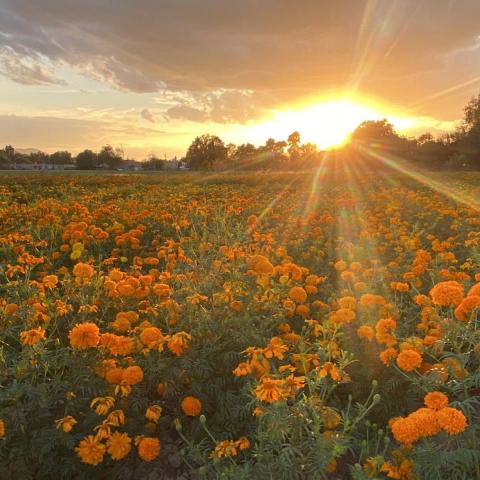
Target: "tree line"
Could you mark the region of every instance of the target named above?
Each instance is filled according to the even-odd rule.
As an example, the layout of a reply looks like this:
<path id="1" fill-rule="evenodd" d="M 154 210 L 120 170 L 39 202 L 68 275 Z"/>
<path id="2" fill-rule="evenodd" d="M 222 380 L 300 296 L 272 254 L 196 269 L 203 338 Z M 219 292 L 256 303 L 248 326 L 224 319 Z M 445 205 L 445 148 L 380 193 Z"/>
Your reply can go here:
<path id="1" fill-rule="evenodd" d="M 258 147 L 250 143 L 235 145 L 231 143 L 226 144 L 219 136 L 207 134 L 197 136 L 188 148 L 185 157 L 179 160 L 169 161 L 152 156 L 141 162 L 125 158 L 123 150 L 106 144 L 98 153 L 87 149 L 73 157 L 69 151 L 60 151 L 50 154 L 39 151 L 24 153 L 17 151 L 9 145 L 0 150 L 0 168 L 15 168 L 19 165 L 29 165 L 70 166 L 77 169 L 90 170 L 99 168 L 110 169 L 133 169 L 156 170 L 188 168 L 194 170 L 296 170 L 314 168 L 327 157 L 338 159 L 361 158 L 368 162 L 373 158 L 384 158 L 395 161 L 410 161 L 425 169 L 480 170 L 480 94 L 468 101 L 464 109 L 463 119 L 456 130 L 436 137 L 429 133 L 412 138 L 399 135 L 387 120 L 369 120 L 361 123 L 352 133 L 348 141 L 343 147 L 327 152 L 319 150 L 315 144 L 307 142 L 303 144 L 299 132 L 295 131 L 285 140 L 280 141 L 270 138 L 264 144 Z"/>

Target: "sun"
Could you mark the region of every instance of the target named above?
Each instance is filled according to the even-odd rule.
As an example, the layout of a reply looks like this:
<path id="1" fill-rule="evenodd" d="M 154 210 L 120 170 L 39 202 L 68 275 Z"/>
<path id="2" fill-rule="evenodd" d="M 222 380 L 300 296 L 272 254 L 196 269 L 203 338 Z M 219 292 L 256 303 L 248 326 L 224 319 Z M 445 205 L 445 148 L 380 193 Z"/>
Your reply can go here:
<path id="1" fill-rule="evenodd" d="M 255 126 L 255 137 L 264 138 L 286 139 L 290 133 L 297 130 L 300 134 L 303 142 L 310 142 L 315 144 L 321 149 L 330 149 L 344 144 L 348 139 L 351 133 L 360 123 L 366 120 L 377 120 L 386 118 L 399 130 L 408 128 L 412 125 L 413 119 L 392 113 L 388 108 L 375 105 L 372 101 L 370 104 L 365 101 L 341 98 L 337 99 L 332 99 L 316 101 L 296 107 L 273 111 L 270 119 Z"/>

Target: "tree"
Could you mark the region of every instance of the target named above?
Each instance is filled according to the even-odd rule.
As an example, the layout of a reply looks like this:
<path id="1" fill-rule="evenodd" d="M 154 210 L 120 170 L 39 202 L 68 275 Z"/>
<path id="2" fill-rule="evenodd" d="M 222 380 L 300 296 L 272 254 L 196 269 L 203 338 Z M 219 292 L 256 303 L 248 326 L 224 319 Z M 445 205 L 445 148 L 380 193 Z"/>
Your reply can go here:
<path id="1" fill-rule="evenodd" d="M 54 165 L 60 165 L 71 164 L 72 162 L 72 155 L 70 152 L 66 151 L 58 151 L 53 153 L 52 153 L 49 158 L 50 163 Z"/>
<path id="2" fill-rule="evenodd" d="M 120 166 L 123 160 L 123 151 L 120 149 L 115 149 L 110 145 L 104 145 L 97 156 L 97 161 L 99 165 L 104 165 L 102 164 L 108 165 L 109 168 L 116 168 Z"/>
<path id="3" fill-rule="evenodd" d="M 226 159 L 227 149 L 223 141 L 218 136 L 207 134 L 196 137 L 188 149 L 185 157 L 188 167 L 194 169 L 211 169 L 217 162 L 222 162 Z"/>
<path id="4" fill-rule="evenodd" d="M 381 120 L 368 120 L 361 123 L 354 131 L 351 136 L 351 140 L 355 143 L 366 144 L 374 143 L 387 144 L 391 143 L 394 139 L 398 139 L 398 135 L 395 131 L 393 125 L 386 119 Z"/>
<path id="5" fill-rule="evenodd" d="M 87 149 L 77 155 L 76 160 L 76 164 L 78 169 L 84 170 L 88 170 L 95 169 L 97 164 L 97 153 Z"/>
<path id="6" fill-rule="evenodd" d="M 295 131 L 289 135 L 287 140 L 289 157 L 291 162 L 298 162 L 300 158 L 300 135 L 298 131 Z"/>

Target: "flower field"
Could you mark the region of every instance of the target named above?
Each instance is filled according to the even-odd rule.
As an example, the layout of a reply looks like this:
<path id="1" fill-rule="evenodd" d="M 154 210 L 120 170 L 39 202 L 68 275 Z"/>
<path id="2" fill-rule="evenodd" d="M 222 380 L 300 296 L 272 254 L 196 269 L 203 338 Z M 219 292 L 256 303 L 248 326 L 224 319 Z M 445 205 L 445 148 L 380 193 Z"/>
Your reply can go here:
<path id="1" fill-rule="evenodd" d="M 480 175 L 443 175 L 428 183 L 400 175 L 380 176 L 344 174 L 216 175 L 6 175 L 0 178 L 0 479 L 161 479 L 165 478 L 280 479 L 480 479 Z"/>

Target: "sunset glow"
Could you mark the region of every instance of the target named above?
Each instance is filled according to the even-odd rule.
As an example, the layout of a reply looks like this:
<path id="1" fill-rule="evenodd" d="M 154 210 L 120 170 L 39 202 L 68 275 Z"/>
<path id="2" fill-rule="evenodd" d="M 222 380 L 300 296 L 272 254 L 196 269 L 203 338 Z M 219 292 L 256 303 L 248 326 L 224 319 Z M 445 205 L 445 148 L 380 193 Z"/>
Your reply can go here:
<path id="1" fill-rule="evenodd" d="M 272 112 L 272 118 L 251 128 L 250 135 L 261 140 L 269 137 L 281 139 L 286 139 L 292 131 L 298 130 L 304 141 L 314 143 L 321 149 L 327 149 L 341 145 L 347 140 L 354 129 L 362 122 L 366 120 L 379 120 L 386 117 L 395 127 L 400 132 L 415 126 L 416 119 L 405 116 L 391 114 L 387 109 L 350 99 L 341 98 L 337 99 L 332 99 L 314 102 L 292 109 L 282 109 Z"/>

